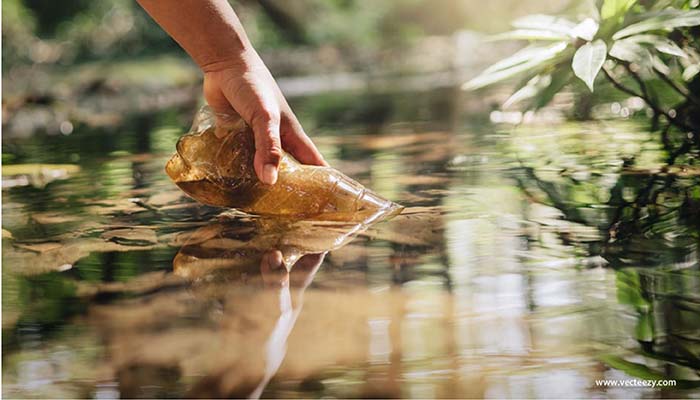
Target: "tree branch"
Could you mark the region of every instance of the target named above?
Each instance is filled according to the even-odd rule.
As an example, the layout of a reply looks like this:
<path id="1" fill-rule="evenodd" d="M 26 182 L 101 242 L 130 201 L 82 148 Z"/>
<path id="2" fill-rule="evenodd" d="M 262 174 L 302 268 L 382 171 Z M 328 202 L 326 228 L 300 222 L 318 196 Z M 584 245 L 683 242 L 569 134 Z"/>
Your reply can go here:
<path id="1" fill-rule="evenodd" d="M 694 132 L 694 129 L 671 115 L 666 111 L 659 107 L 645 94 L 640 94 L 625 86 L 613 77 L 607 68 L 603 67 L 602 69 L 606 77 L 617 89 L 630 95 L 637 97 L 642 98 L 649 107 L 654 111 L 664 116 L 672 124 L 682 130 L 687 131 Z M 633 74 L 634 77 L 637 74 Z"/>
<path id="2" fill-rule="evenodd" d="M 627 71 L 633 78 L 636 81 L 642 92 L 642 97 L 653 108 L 659 107 L 652 103 L 652 99 L 647 89 L 646 85 L 639 75 L 631 68 L 629 63 L 622 63 Z"/>

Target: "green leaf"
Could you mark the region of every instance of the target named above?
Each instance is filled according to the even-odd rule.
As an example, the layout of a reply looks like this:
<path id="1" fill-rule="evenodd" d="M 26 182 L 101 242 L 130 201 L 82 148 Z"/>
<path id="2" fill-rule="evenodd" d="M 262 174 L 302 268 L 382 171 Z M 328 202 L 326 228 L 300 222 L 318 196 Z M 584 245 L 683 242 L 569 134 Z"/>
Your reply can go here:
<path id="1" fill-rule="evenodd" d="M 634 40 L 623 39 L 614 42 L 609 51 L 610 56 L 623 61 L 641 64 L 645 64 L 650 62 L 650 54 L 648 50 L 638 42 Z"/>
<path id="2" fill-rule="evenodd" d="M 649 313 L 651 310 L 651 303 L 642 296 L 642 291 L 639 273 L 632 269 L 624 269 L 616 272 L 616 277 L 617 299 L 619 303 L 633 306 L 638 313 Z"/>
<path id="3" fill-rule="evenodd" d="M 512 31 L 506 32 L 491 36 L 489 39 L 494 41 L 499 40 L 553 40 L 557 41 L 568 40 L 568 36 L 554 31 L 533 29 L 517 29 Z"/>
<path id="4" fill-rule="evenodd" d="M 659 11 L 667 8 L 675 5 L 678 6 L 677 1 L 679 0 L 656 0 L 653 4 L 648 7 L 652 11 Z"/>
<path id="5" fill-rule="evenodd" d="M 483 73 L 490 73 L 507 69 L 525 63 L 531 62 L 535 60 L 547 58 L 563 50 L 566 46 L 565 41 L 550 45 L 533 45 L 525 47 L 512 55 L 504 59 L 497 62 L 486 69 Z"/>
<path id="6" fill-rule="evenodd" d="M 564 68 L 564 65 L 559 65 L 554 67 L 554 72 L 550 74 L 538 75 L 528 81 L 523 87 L 508 98 L 502 107 L 505 109 L 517 104 L 523 104 L 522 108 L 526 110 L 533 109 L 538 109 L 547 105 L 552 99 L 570 80 L 572 74 L 570 68 Z"/>
<path id="7" fill-rule="evenodd" d="M 519 18 L 512 22 L 512 27 L 519 29 L 525 29 L 546 30 L 564 35 L 570 35 L 571 30 L 577 25 L 575 23 L 567 19 L 561 17 L 541 14 L 534 14 Z"/>
<path id="8" fill-rule="evenodd" d="M 671 74 L 671 71 L 669 67 L 665 64 L 663 60 L 653 53 L 651 56 L 651 66 L 657 71 L 667 76 Z"/>
<path id="9" fill-rule="evenodd" d="M 515 104 L 527 99 L 533 98 L 539 91 L 548 86 L 551 82 L 551 75 L 547 74 L 548 75 L 537 75 L 531 79 L 520 89 L 514 93 L 503 103 L 502 108 L 506 109 Z"/>
<path id="10" fill-rule="evenodd" d="M 532 101 L 527 107 L 529 109 L 539 109 L 548 105 L 555 95 L 560 92 L 563 87 L 570 82 L 572 75 L 571 70 L 563 65 L 557 67 L 552 76 L 550 84 L 539 92 L 537 94 Z"/>
<path id="11" fill-rule="evenodd" d="M 601 361 L 610 367 L 624 372 L 628 375 L 639 378 L 649 380 L 655 380 L 666 379 L 667 377 L 643 364 L 636 363 L 628 361 L 617 355 L 608 354 L 600 356 Z"/>
<path id="12" fill-rule="evenodd" d="M 566 40 L 572 38 L 581 38 L 589 41 L 593 39 L 598 30 L 598 23 L 591 18 L 587 18 L 580 23 L 577 24 L 565 18 L 547 15 L 537 14 L 516 19 L 512 24 L 516 29 L 513 31 L 494 36 L 498 39 L 554 40 Z"/>
<path id="13" fill-rule="evenodd" d="M 654 47 L 659 52 L 684 58 L 689 57 L 676 43 L 669 39 L 658 35 L 644 34 L 639 35 L 635 35 L 622 40 L 635 42 L 638 43 L 648 44 Z"/>
<path id="14" fill-rule="evenodd" d="M 661 59 L 650 51 L 638 41 L 636 37 L 630 37 L 614 42 L 608 54 L 614 58 L 636 64 L 647 73 L 651 74 L 655 70 L 666 75 L 670 75 L 670 69 Z"/>
<path id="15" fill-rule="evenodd" d="M 463 90 L 474 90 L 512 77 L 522 72 L 531 70 L 552 59 L 567 48 L 568 42 L 559 42 L 548 45 L 535 45 L 529 46 L 517 52 L 511 56 L 494 64 L 488 68 L 479 75 L 462 86 Z"/>
<path id="16" fill-rule="evenodd" d="M 574 27 L 571 31 L 571 35 L 588 41 L 592 41 L 599 29 L 599 25 L 596 21 L 591 18 L 586 18 L 580 23 Z"/>
<path id="17" fill-rule="evenodd" d="M 663 38 L 659 38 L 662 39 L 653 45 L 659 52 L 679 57 L 683 58 L 687 58 L 688 56 L 677 44 L 670 40 Z"/>
<path id="18" fill-rule="evenodd" d="M 640 22 L 630 25 L 620 30 L 613 35 L 613 39 L 617 40 L 626 37 L 640 33 L 657 30 L 661 30 L 670 31 L 676 28 L 700 25 L 700 10 L 695 10 L 687 11 L 672 9 L 668 9 L 660 12 L 647 14 Z"/>
<path id="19" fill-rule="evenodd" d="M 700 65 L 696 64 L 691 64 L 685 68 L 682 74 L 682 77 L 684 81 L 688 82 L 692 80 L 699 72 L 700 74 Z"/>
<path id="20" fill-rule="evenodd" d="M 604 20 L 623 15 L 628 10 L 636 3 L 636 0 L 604 0 L 601 10 L 601 18 Z"/>
<path id="21" fill-rule="evenodd" d="M 643 313 L 638 316 L 637 323 L 635 327 L 635 338 L 640 341 L 650 342 L 654 340 L 655 334 L 655 329 L 654 318 L 652 313 Z"/>
<path id="22" fill-rule="evenodd" d="M 606 58 L 607 50 L 606 44 L 601 40 L 596 40 L 596 41 L 588 43 L 580 47 L 575 54 L 572 61 L 572 68 L 576 76 L 586 83 L 589 89 L 593 92 L 593 83 L 603 64 Z"/>

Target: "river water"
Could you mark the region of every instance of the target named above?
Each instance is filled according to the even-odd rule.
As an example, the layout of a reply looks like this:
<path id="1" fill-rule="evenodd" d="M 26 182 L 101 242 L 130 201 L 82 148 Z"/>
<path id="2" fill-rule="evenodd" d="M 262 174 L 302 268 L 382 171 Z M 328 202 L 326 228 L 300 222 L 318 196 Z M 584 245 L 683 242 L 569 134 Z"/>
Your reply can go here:
<path id="1" fill-rule="evenodd" d="M 335 167 L 406 208 L 401 215 L 358 232 L 351 227 L 314 224 L 289 226 L 203 206 L 186 198 L 162 170 L 195 109 L 170 109 L 150 115 L 135 115 L 114 128 L 77 128 L 68 135 L 4 139 L 2 304 L 3 308 L 3 397 L 323 397 L 459 397 L 627 397 L 700 397 L 700 268 L 699 260 L 700 170 L 691 166 L 663 167 L 664 154 L 656 136 L 648 133 L 644 121 L 559 122 L 546 119 L 516 126 L 490 123 L 487 115 L 464 117 L 440 102 L 441 93 L 415 93 L 338 101 L 344 97 L 299 99 L 295 105 L 327 160 Z M 291 245 L 305 253 L 290 271 L 272 268 L 268 253 Z M 653 380 L 658 387 L 609 387 L 596 380 Z"/>

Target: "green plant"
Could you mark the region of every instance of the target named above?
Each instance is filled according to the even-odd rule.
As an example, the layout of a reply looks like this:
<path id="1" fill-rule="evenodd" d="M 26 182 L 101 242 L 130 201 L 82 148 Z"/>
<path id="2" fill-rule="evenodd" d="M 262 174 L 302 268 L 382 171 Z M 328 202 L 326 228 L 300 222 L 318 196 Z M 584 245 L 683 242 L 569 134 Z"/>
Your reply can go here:
<path id="1" fill-rule="evenodd" d="M 669 163 L 673 163 L 678 155 L 689 150 L 693 144 L 700 146 L 698 135 L 700 124 L 694 116 L 700 113 L 700 43 L 695 26 L 700 25 L 700 11 L 696 0 L 603 0 L 596 3 L 585 16 L 576 21 L 562 16 L 532 15 L 515 20 L 512 24 L 515 30 L 494 36 L 493 40 L 526 40 L 531 42 L 528 46 L 489 67 L 476 77 L 463 85 L 463 89 L 474 90 L 516 77 L 524 77 L 502 106 L 509 107 L 517 104 L 526 109 L 537 109 L 545 106 L 567 85 L 580 79 L 592 94 L 598 78 L 603 77 L 618 90 L 628 95 L 641 98 L 653 112 L 656 128 L 661 117 L 668 121 L 663 133 L 664 144 L 670 152 Z M 669 136 L 671 127 L 686 134 L 680 146 L 675 146 Z M 662 92 L 673 92 L 669 97 Z"/>

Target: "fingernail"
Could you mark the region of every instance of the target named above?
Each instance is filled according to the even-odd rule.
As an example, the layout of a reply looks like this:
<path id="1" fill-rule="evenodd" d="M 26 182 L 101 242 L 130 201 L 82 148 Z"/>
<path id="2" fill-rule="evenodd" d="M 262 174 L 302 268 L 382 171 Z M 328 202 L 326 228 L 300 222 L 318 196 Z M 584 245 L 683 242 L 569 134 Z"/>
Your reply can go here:
<path id="1" fill-rule="evenodd" d="M 272 185 L 276 183 L 278 175 L 278 171 L 276 166 L 272 164 L 265 164 L 263 168 L 262 181 L 266 184 Z"/>

